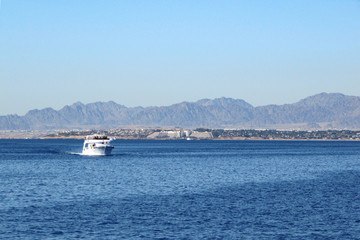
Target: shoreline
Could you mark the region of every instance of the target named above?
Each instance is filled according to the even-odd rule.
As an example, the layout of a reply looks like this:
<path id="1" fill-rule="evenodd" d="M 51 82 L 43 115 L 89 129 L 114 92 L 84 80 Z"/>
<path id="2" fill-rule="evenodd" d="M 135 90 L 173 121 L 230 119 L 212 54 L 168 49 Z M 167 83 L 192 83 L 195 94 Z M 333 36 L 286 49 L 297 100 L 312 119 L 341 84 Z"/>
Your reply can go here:
<path id="1" fill-rule="evenodd" d="M 356 142 L 360 142 L 360 139 L 350 139 L 346 138 L 338 139 L 330 139 L 326 138 L 320 139 L 297 139 L 275 138 L 256 138 L 234 137 L 226 137 L 224 138 L 215 138 L 193 139 L 189 141 L 198 141 L 202 140 L 213 141 L 290 141 L 288 142 L 297 141 L 310 141 L 319 142 L 323 141 L 340 142 L 349 141 Z M 58 137 L 46 137 L 48 136 L 32 137 L 28 136 L 20 137 L 11 136 L 7 137 L 0 136 L 0 140 L 84 140 L 86 136 L 80 136 Z M 181 140 L 188 141 L 184 138 L 147 138 L 125 137 L 120 137 L 108 136 L 116 139 L 114 140 L 135 140 L 168 141 L 174 141 Z"/>
<path id="2" fill-rule="evenodd" d="M 69 130 L 47 131 L 0 131 L 0 139 L 85 139 L 86 136 L 96 134 L 106 135 L 114 139 L 133 140 L 203 140 L 224 141 L 228 140 L 237 141 L 360 141 L 360 130 L 327 130 L 305 131 L 296 130 L 246 129 L 207 129 L 203 128 L 191 129 L 173 128 L 161 129 L 155 128 L 153 129 L 119 129 L 97 130 Z"/>

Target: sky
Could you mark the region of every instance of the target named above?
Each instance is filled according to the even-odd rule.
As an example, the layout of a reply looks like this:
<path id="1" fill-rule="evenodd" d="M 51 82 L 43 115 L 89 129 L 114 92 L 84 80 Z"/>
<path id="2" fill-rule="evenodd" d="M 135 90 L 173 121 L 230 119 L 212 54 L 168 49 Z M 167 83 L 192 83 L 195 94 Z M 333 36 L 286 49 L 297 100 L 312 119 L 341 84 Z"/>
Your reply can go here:
<path id="1" fill-rule="evenodd" d="M 205 98 L 229 97 L 244 100 L 255 106 L 274 104 L 294 103 L 308 96 L 324 92 L 339 92 L 347 95 L 360 96 L 360 0 L 233 0 L 183 0 L 179 1 L 157 0 L 88 0 L 84 1 L 62 0 L 0 0 L 0 115 L 13 114 L 23 115 L 29 110 L 51 107 L 57 110 L 78 101 L 86 103 L 101 101 L 114 101 L 127 107 L 144 106 L 164 106 L 186 101 L 195 101 Z"/>

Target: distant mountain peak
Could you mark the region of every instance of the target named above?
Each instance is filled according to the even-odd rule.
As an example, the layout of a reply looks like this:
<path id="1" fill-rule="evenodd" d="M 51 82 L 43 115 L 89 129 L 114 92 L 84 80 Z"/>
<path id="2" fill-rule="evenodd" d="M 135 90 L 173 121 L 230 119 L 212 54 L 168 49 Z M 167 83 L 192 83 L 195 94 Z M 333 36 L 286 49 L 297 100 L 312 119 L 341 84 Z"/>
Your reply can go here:
<path id="1" fill-rule="evenodd" d="M 72 106 L 85 106 L 82 102 L 78 101 L 76 102 L 71 105 Z"/>
<path id="2" fill-rule="evenodd" d="M 328 93 L 322 92 L 324 93 L 317 94 L 306 98 L 299 101 L 298 104 L 301 104 L 309 106 L 325 106 L 334 105 L 347 102 L 347 101 L 352 100 L 358 98 L 358 97 L 351 96 L 347 96 L 341 93 Z"/>
<path id="3" fill-rule="evenodd" d="M 208 99 L 202 99 L 194 103 L 205 106 L 216 105 L 216 104 L 219 105 L 225 106 L 235 104 L 239 105 L 239 104 L 244 106 L 247 107 L 254 107 L 242 99 L 236 99 L 224 97 L 220 97 L 222 98 Z"/>

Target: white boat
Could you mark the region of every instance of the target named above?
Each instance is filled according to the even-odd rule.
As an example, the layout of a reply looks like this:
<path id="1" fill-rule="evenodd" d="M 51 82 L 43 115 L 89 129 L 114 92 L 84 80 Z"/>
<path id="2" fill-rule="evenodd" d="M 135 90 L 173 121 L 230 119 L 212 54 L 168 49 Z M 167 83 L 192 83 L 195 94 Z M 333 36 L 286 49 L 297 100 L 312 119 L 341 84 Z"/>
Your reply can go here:
<path id="1" fill-rule="evenodd" d="M 104 135 L 90 135 L 86 137 L 84 142 L 82 154 L 85 155 L 110 155 L 113 148 L 114 148 L 110 143 L 113 139 L 110 138 Z"/>

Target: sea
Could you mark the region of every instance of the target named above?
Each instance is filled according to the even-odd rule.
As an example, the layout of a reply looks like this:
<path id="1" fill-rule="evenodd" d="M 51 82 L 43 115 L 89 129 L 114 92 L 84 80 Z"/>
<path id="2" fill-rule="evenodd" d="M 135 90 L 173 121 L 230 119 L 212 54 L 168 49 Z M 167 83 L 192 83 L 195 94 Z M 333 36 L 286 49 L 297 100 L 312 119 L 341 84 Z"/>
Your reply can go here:
<path id="1" fill-rule="evenodd" d="M 360 239 L 360 142 L 322 141 L 219 141 L 203 140 L 199 141 L 173 140 L 116 140 L 112 142 L 115 147 L 111 156 L 81 156 L 82 140 L 4 140 L 0 141 L 0 239 L 213 239 Z"/>

